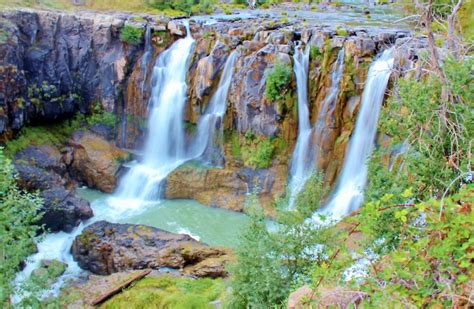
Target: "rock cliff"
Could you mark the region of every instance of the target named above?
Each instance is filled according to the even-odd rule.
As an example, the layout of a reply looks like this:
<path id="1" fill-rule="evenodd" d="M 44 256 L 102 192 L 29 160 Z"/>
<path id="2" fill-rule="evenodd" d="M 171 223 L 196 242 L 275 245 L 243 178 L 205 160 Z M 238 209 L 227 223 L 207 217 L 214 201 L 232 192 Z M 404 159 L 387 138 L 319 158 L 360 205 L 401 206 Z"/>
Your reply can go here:
<path id="1" fill-rule="evenodd" d="M 206 204 L 233 209 L 242 209 L 233 202 L 243 200 L 248 188 L 245 170 L 256 166 L 249 166 L 236 144 L 244 145 L 249 133 L 256 137 L 247 152 L 252 153 L 261 141 L 270 140 L 273 148 L 269 171 L 254 171 L 263 177 L 266 186 L 261 195 L 271 196 L 268 201 L 284 191 L 286 167 L 295 144 L 298 129 L 297 116 L 296 82 L 293 73 L 279 99 L 270 99 L 266 94 L 268 76 L 277 63 L 292 67 L 292 55 L 296 44 L 310 47 L 309 96 L 311 122 L 321 128 L 314 138 L 321 155 L 316 165 L 325 173 L 326 182 L 333 184 L 342 165 L 348 140 L 352 132 L 369 65 L 380 51 L 392 45 L 402 46 L 396 62 L 402 71 L 412 67 L 417 57 L 412 48 L 417 44 L 422 47 L 423 41 L 410 42 L 408 31 L 357 27 L 338 27 L 282 21 L 271 17 L 264 17 L 257 20 L 240 19 L 191 22 L 191 32 L 196 41 L 188 72 L 188 99 L 186 117 L 188 134 L 191 138 L 198 122 L 217 86 L 227 55 L 233 50 L 238 50 L 239 54 L 229 92 L 227 111 L 224 122 L 224 136 L 225 162 L 221 171 L 177 171 L 170 176 L 166 190 L 167 198 L 194 198 Z M 0 13 L 0 30 L 7 35 L 0 42 L 0 135 L 4 140 L 25 125 L 48 122 L 69 117 L 77 111 L 87 113 L 94 102 L 100 102 L 104 110 L 118 114 L 117 144 L 122 147 L 136 149 L 142 146 L 146 126 L 147 110 L 155 58 L 174 41 L 185 34 L 185 30 L 178 20 L 170 20 L 156 16 L 137 17 L 126 13 L 103 13 L 83 12 L 77 14 L 48 11 L 16 10 Z M 341 48 L 344 48 L 344 72 L 336 99 L 328 108 L 322 105 L 328 93 L 333 65 Z M 126 25 L 142 30 L 143 36 L 140 44 L 134 45 L 120 40 L 120 33 Z M 85 182 L 108 192 L 112 191 L 116 180 L 111 179 L 103 187 L 94 183 L 92 174 L 82 167 L 73 165 Z M 183 180 L 183 173 L 199 180 L 207 189 L 198 188 Z M 105 169 L 116 169 L 103 165 L 102 158 L 95 162 Z"/>

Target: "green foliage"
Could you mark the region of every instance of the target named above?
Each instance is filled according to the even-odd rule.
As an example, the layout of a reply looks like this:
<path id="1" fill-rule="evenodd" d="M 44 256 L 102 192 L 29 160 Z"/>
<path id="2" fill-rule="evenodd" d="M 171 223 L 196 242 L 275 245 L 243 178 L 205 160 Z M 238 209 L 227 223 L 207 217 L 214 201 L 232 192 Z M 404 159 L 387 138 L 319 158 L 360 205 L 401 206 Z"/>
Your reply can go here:
<path id="1" fill-rule="evenodd" d="M 459 183 L 471 167 L 471 156 L 473 148 L 472 137 L 474 133 L 474 115 L 472 111 L 472 104 L 474 97 L 474 75 L 471 68 L 474 64 L 473 58 L 457 63 L 452 59 L 447 59 L 443 68 L 448 82 L 444 86 L 456 100 L 443 100 L 442 83 L 434 74 L 420 81 L 412 79 L 400 80 L 398 84 L 398 98 L 392 97 L 382 111 L 380 123 L 380 131 L 392 137 L 391 144 L 395 146 L 404 142 L 409 145 L 409 150 L 400 157 L 404 163 L 404 172 L 394 176 L 393 183 L 399 183 L 403 177 L 414 190 L 416 198 L 421 199 L 433 197 L 440 197 L 448 188 L 448 193 L 455 189 L 451 182 Z"/>
<path id="2" fill-rule="evenodd" d="M 256 195 L 252 195 L 247 202 L 246 210 L 250 217 L 249 224 L 240 236 L 240 244 L 236 251 L 237 263 L 231 266 L 233 295 L 228 301 L 231 307 L 269 308 L 283 306 L 290 291 L 297 285 L 311 282 L 311 274 L 314 263 L 323 263 L 327 258 L 328 254 L 335 248 L 331 245 L 319 248 L 315 246 L 321 243 L 329 244 L 329 240 L 335 238 L 338 232 L 323 226 L 317 226 L 305 220 L 310 212 L 319 206 L 319 199 L 304 198 L 299 200 L 296 211 L 284 211 L 288 204 L 286 199 L 279 200 L 276 208 L 280 208 L 276 223 L 269 228 L 263 212 L 259 204 Z M 311 183 L 319 187 L 315 189 L 314 197 L 322 191 L 319 180 Z M 304 204 L 310 200 L 315 201 L 314 205 Z"/>
<path id="3" fill-rule="evenodd" d="M 248 166 L 254 168 L 267 168 L 271 166 L 272 160 L 274 155 L 275 147 L 271 139 L 263 136 L 256 136 L 250 131 L 248 131 L 244 139 L 240 139 L 241 144 L 239 148 L 240 148 L 241 159 L 243 160 L 245 166 Z"/>
<path id="4" fill-rule="evenodd" d="M 7 141 L 5 144 L 5 155 L 11 159 L 15 154 L 31 145 L 36 145 L 38 146 L 50 142 L 59 146 L 66 142 L 74 131 L 82 127 L 84 123 L 84 116 L 80 114 L 74 118 L 74 119 L 55 124 L 32 127 L 24 127 L 15 139 Z"/>
<path id="5" fill-rule="evenodd" d="M 105 303 L 102 308 L 170 308 L 185 309 L 189 308 L 200 309 L 215 308 L 208 303 L 218 299 L 224 291 L 224 282 L 220 279 L 213 280 L 208 278 L 202 279 L 180 278 L 176 278 L 169 276 L 163 276 L 159 277 L 148 277 L 141 280 L 134 285 Z"/>
<path id="6" fill-rule="evenodd" d="M 269 70 L 266 81 L 266 98 L 271 101 L 278 101 L 283 99 L 292 79 L 292 70 L 290 66 L 281 62 L 277 62 L 274 67 Z"/>
<path id="7" fill-rule="evenodd" d="M 339 36 L 344 36 L 344 37 L 348 35 L 348 33 L 347 29 L 344 28 L 340 26 L 337 26 L 336 29 L 336 34 Z"/>
<path id="8" fill-rule="evenodd" d="M 106 112 L 103 108 L 102 104 L 99 102 L 95 102 L 97 103 L 92 106 L 92 109 L 90 113 L 86 118 L 86 120 L 89 125 L 90 126 L 96 124 L 103 124 L 108 125 L 114 127 L 116 126 L 118 120 L 116 114 L 115 114 L 111 112 Z"/>
<path id="9" fill-rule="evenodd" d="M 377 205 L 371 205 L 373 209 L 362 213 L 358 221 L 366 235 L 373 236 L 372 228 L 377 224 L 385 223 L 380 214 L 388 211 L 393 214 L 392 222 L 398 221 L 398 225 L 393 231 L 397 231 L 399 242 L 395 249 L 384 256 L 383 261 L 373 267 L 379 271 L 371 272 L 370 276 L 360 282 L 352 282 L 352 287 L 360 289 L 370 297 L 364 301 L 368 304 L 377 307 L 382 305 L 392 307 L 402 304 L 415 307 L 431 306 L 436 304 L 442 307 L 465 307 L 469 296 L 469 281 L 472 276 L 472 253 L 474 249 L 474 229 L 472 225 L 474 214 L 472 207 L 474 200 L 474 185 L 470 184 L 462 187 L 456 194 L 441 200 L 431 200 L 417 204 L 408 204 L 404 207 L 393 206 L 392 196 L 387 196 Z M 409 198 L 411 194 L 408 189 L 404 194 L 404 198 Z M 384 281 L 391 284 L 384 285 Z"/>
<path id="10" fill-rule="evenodd" d="M 315 46 L 311 46 L 310 51 L 310 59 L 313 60 L 319 60 L 317 61 L 321 62 L 323 54 L 319 48 Z"/>
<path id="11" fill-rule="evenodd" d="M 217 1 L 211 0 L 175 0 L 171 1 L 165 0 L 148 0 L 148 4 L 152 7 L 161 10 L 174 10 L 178 12 L 183 12 L 188 15 L 192 15 L 201 13 L 210 14 L 214 11 Z"/>
<path id="12" fill-rule="evenodd" d="M 142 42 L 143 32 L 144 34 L 144 29 L 135 27 L 130 25 L 125 25 L 121 30 L 120 35 L 120 39 L 121 41 L 131 45 L 138 45 Z"/>
<path id="13" fill-rule="evenodd" d="M 82 128 L 87 128 L 92 125 L 100 123 L 115 127 L 117 120 L 116 114 L 103 111 L 101 104 L 98 101 L 92 108 L 91 113 L 88 115 L 78 113 L 74 118 L 56 123 L 47 125 L 26 127 L 22 128 L 20 132 L 16 138 L 5 143 L 5 155 L 10 158 L 13 158 L 15 154 L 31 145 L 39 146 L 47 143 L 51 143 L 59 147 L 69 140 L 73 132 Z"/>
<path id="14" fill-rule="evenodd" d="M 34 252 L 35 248 L 35 243 L 34 238 L 40 226 L 33 225 L 39 218 L 38 211 L 42 202 L 36 195 L 24 192 L 17 187 L 14 176 L 14 170 L 10 160 L 6 158 L 3 153 L 3 149 L 0 148 L 0 271 L 2 275 L 0 277 L 0 304 L 6 304 L 8 298 L 11 292 L 11 281 L 19 270 L 21 264 L 26 257 Z"/>

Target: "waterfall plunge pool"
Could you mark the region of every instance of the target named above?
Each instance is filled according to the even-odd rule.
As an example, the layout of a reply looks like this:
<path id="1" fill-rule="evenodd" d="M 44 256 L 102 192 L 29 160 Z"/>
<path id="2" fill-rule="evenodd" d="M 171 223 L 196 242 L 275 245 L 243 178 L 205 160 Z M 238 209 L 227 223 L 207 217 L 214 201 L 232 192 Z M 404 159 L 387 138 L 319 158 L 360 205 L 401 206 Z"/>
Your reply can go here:
<path id="1" fill-rule="evenodd" d="M 114 216 L 114 211 L 106 201 L 111 195 L 87 188 L 81 188 L 77 190 L 77 195 L 86 199 L 90 202 L 94 212 L 94 216 L 115 223 L 142 224 L 151 226 L 175 233 L 183 234 L 187 234 L 203 242 L 212 246 L 223 246 L 232 248 L 238 246 L 238 235 L 248 220 L 247 215 L 223 209 L 205 206 L 193 200 L 161 200 L 149 205 L 142 211 L 128 215 L 124 215 Z"/>
<path id="2" fill-rule="evenodd" d="M 222 209 L 205 206 L 193 200 L 160 200 L 146 205 L 137 210 L 119 210 L 108 202 L 112 195 L 84 187 L 76 190 L 78 196 L 86 199 L 90 202 L 94 212 L 94 217 L 77 227 L 70 233 L 61 232 L 55 233 L 48 233 L 41 236 L 37 244 L 38 252 L 32 255 L 27 259 L 23 270 L 19 272 L 14 280 L 14 294 L 12 299 L 14 304 L 18 305 L 21 300 L 32 294 L 24 285 L 28 286 L 28 280 L 34 270 L 38 268 L 43 260 L 57 260 L 67 264 L 66 271 L 51 286 L 48 290 L 40 291 L 39 298 L 45 298 L 59 295 L 62 287 L 82 277 L 86 272 L 81 269 L 73 259 L 70 250 L 74 238 L 81 233 L 84 227 L 97 221 L 104 220 L 114 223 L 143 224 L 162 229 L 170 232 L 189 235 L 212 246 L 221 246 L 233 248 L 238 245 L 239 235 L 249 220 L 245 214 Z"/>

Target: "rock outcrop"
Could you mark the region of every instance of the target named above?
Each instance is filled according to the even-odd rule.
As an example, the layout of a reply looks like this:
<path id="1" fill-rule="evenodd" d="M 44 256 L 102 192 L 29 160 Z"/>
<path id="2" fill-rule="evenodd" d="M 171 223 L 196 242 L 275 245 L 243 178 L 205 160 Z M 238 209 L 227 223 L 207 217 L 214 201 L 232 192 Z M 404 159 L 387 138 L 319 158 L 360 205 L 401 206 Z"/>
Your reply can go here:
<path id="1" fill-rule="evenodd" d="M 288 159 L 295 145 L 298 127 L 296 85 L 293 73 L 281 99 L 272 100 L 265 95 L 269 75 L 278 62 L 291 67 L 294 48 L 298 45 L 310 49 L 308 92 L 311 123 L 320 128 L 313 138 L 320 154 L 316 163 L 318 170 L 324 172 L 326 182 L 330 185 L 334 184 L 343 162 L 348 142 L 353 130 L 369 65 L 379 51 L 396 44 L 403 54 L 396 54 L 401 71 L 411 68 L 418 57 L 413 50 L 424 48 L 423 40 L 407 40 L 410 31 L 401 30 L 325 25 L 313 23 L 282 22 L 270 16 L 263 16 L 257 20 L 249 19 L 216 20 L 212 23 L 191 22 L 191 32 L 197 42 L 190 60 L 187 81 L 189 98 L 185 113 L 189 140 L 216 89 L 227 55 L 233 50 L 239 51 L 228 96 L 227 112 L 224 118 L 224 131 L 242 138 L 247 132 L 267 139 L 282 139 L 286 148 L 286 161 L 274 160 L 270 170 L 252 172 L 272 175 L 272 171 L 288 164 Z M 116 139 L 121 147 L 133 149 L 143 146 L 152 78 L 156 57 L 176 40 L 185 35 L 185 30 L 179 21 L 150 15 L 137 19 L 130 13 L 115 13 L 107 14 L 87 12 L 76 14 L 47 11 L 19 10 L 0 12 L 0 29 L 8 35 L 0 43 L 0 111 L 0 140 L 11 137 L 10 133 L 29 123 L 45 122 L 68 117 L 77 111 L 87 111 L 93 102 L 99 101 L 105 110 L 115 112 L 121 117 Z M 176 171 L 169 178 L 166 195 L 171 198 L 194 198 L 205 204 L 240 210 L 243 206 L 244 190 L 249 188 L 246 176 L 248 167 L 238 156 L 229 156 L 226 150 L 223 171 Z M 117 166 L 115 158 L 123 158 L 116 149 L 87 138 L 86 144 L 77 147 L 72 169 L 81 182 L 108 192 L 114 188 Z M 338 54 L 344 47 L 344 70 L 338 93 L 330 106 L 323 106 L 330 87 L 332 69 Z M 120 33 L 125 24 L 148 30 L 148 44 L 131 45 L 120 40 Z M 286 177 L 262 176 L 275 184 L 262 189 L 261 197 L 270 201 L 284 191 Z M 52 175 L 37 172 L 37 179 L 31 178 L 29 182 L 42 182 L 47 179 L 53 183 L 60 181 Z M 232 148 L 231 140 L 225 138 L 225 149 Z M 197 180 L 200 184 L 186 180 L 184 176 Z M 104 153 L 113 152 L 112 158 Z"/>
<path id="2" fill-rule="evenodd" d="M 113 15 L 83 12 L 79 14 L 29 10 L 4 10 L 0 14 L 0 29 L 6 37 L 0 41 L 0 87 L 2 94 L 0 98 L 0 135 L 5 134 L 9 129 L 17 130 L 28 123 L 47 122 L 70 117 L 77 111 L 86 112 L 92 103 L 100 102 L 107 111 L 114 111 L 120 95 L 120 88 L 127 75 L 127 67 L 136 57 L 139 47 L 122 43 L 119 38 L 120 30 L 127 19 L 127 15 L 113 14 Z"/>
<path id="3" fill-rule="evenodd" d="M 38 147 L 34 146 L 30 146 L 16 154 L 14 162 L 18 175 L 18 183 L 21 188 L 31 191 L 40 191 L 40 196 L 43 200 L 43 205 L 40 210 L 43 215 L 38 223 L 53 232 L 62 231 L 69 232 L 82 221 L 88 219 L 93 216 L 93 212 L 87 200 L 80 198 L 76 196 L 74 190 L 70 190 L 73 186 L 73 182 L 69 176 L 67 166 L 64 162 L 63 156 L 57 148 L 51 144 L 46 144 Z"/>
<path id="4" fill-rule="evenodd" d="M 74 134 L 69 144 L 73 147 L 72 153 L 73 155 L 70 171 L 75 176 L 74 178 L 84 183 L 89 187 L 98 189 L 104 192 L 112 192 L 117 183 L 117 174 L 121 165 L 121 162 L 126 161 L 129 157 L 128 153 L 120 149 L 100 136 L 94 133 L 86 131 L 79 131 Z"/>
<path id="5" fill-rule="evenodd" d="M 244 211 L 245 201 L 248 193 L 254 192 L 257 187 L 262 205 L 268 209 L 272 202 L 279 196 L 284 194 L 287 174 L 287 168 L 283 164 L 269 169 L 254 170 L 250 168 L 225 168 L 221 169 L 213 168 L 208 168 L 182 167 L 172 172 L 168 177 L 166 183 L 165 197 L 169 199 L 193 199 L 205 205 L 213 206 L 240 212 Z"/>
<path id="6" fill-rule="evenodd" d="M 105 138 L 110 137 L 110 132 L 106 126 L 98 125 L 91 126 L 91 131 L 82 130 L 75 132 L 70 140 L 60 149 L 51 143 L 47 143 L 39 146 L 30 146 L 16 154 L 14 160 L 15 168 L 18 174 L 17 181 L 20 187 L 31 192 L 40 191 L 40 195 L 43 199 L 43 206 L 41 210 L 43 216 L 39 223 L 54 232 L 60 230 L 69 232 L 82 221 L 89 219 L 93 214 L 88 201 L 76 196 L 74 189 L 81 183 L 105 192 L 112 192 L 117 183 L 117 173 L 123 161 L 128 159 L 129 154 L 119 149 L 112 143 Z"/>
<path id="7" fill-rule="evenodd" d="M 147 268 L 158 269 L 162 267 L 176 268 L 187 274 L 198 277 L 210 277 L 214 278 L 228 276 L 224 266 L 230 259 L 229 251 L 225 249 L 210 247 L 193 239 L 187 235 L 173 234 L 150 226 L 127 224 L 115 224 L 104 221 L 99 221 L 85 228 L 81 235 L 77 236 L 73 243 L 71 250 L 74 258 L 82 268 L 90 271 L 95 274 L 105 275 L 121 271 Z"/>

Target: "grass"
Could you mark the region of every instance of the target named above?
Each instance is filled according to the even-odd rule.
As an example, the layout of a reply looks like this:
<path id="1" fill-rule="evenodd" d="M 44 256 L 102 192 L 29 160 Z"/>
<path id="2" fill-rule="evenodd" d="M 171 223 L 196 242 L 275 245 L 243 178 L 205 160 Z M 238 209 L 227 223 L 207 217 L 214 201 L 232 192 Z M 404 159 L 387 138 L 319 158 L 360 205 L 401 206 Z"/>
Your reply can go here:
<path id="1" fill-rule="evenodd" d="M 63 10 L 88 9 L 102 11 L 109 11 L 113 10 L 163 15 L 173 17 L 183 16 L 187 15 L 185 12 L 177 10 L 169 9 L 160 10 L 149 6 L 147 1 L 143 0 L 130 0 L 126 1 L 118 0 L 86 0 L 85 5 L 81 6 L 76 6 L 72 4 L 72 1 L 64 0 L 0 0 L 0 8 L 6 8 L 25 7 L 32 8 L 55 9 Z"/>
<path id="2" fill-rule="evenodd" d="M 134 285 L 118 295 L 114 297 L 102 305 L 101 308 L 113 309 L 124 308 L 169 308 L 184 309 L 191 308 L 200 309 L 215 308 L 210 302 L 218 299 L 225 291 L 224 281 L 221 279 L 211 279 L 207 278 L 203 279 L 177 278 L 169 276 L 162 276 L 160 277 L 148 277 L 141 280 Z"/>
<path id="3" fill-rule="evenodd" d="M 7 157 L 13 158 L 15 154 L 31 145 L 39 146 L 47 143 L 51 143 L 59 147 L 69 140 L 72 134 L 77 130 L 82 128 L 86 128 L 94 124 L 100 123 L 115 126 L 117 119 L 115 114 L 108 112 L 97 112 L 86 116 L 79 113 L 72 119 L 66 120 L 52 124 L 37 126 L 31 126 L 22 128 L 16 138 L 6 142 L 4 152 Z"/>

